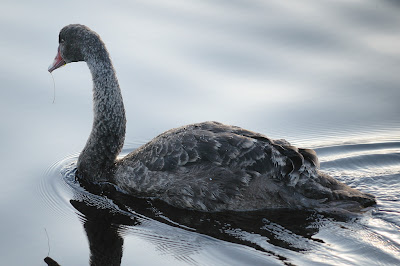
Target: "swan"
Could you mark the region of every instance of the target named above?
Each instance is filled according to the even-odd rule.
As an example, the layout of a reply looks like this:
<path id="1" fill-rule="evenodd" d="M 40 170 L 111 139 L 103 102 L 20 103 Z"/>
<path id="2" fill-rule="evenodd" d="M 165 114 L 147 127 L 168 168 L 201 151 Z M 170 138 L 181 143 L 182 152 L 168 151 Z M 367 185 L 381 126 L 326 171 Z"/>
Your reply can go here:
<path id="1" fill-rule="evenodd" d="M 71 24 L 62 28 L 59 34 L 59 43 L 57 55 L 48 70 L 50 72 L 70 62 L 86 61 L 91 73 L 93 82 L 93 103 L 94 117 L 91 133 L 77 161 L 77 179 L 92 184 L 110 183 L 124 193 L 138 197 L 158 199 L 176 207 L 207 212 L 226 211 L 249 211 L 270 208 L 312 208 L 342 206 L 360 209 L 376 204 L 374 196 L 352 188 L 319 171 L 319 163 L 315 150 L 296 148 L 284 140 L 273 140 L 264 135 L 238 127 L 215 122 L 206 122 L 188 125 L 166 131 L 121 159 L 116 159 L 124 144 L 126 125 L 126 119 L 122 95 L 113 65 L 105 45 L 99 35 L 86 26 L 78 24 Z"/>

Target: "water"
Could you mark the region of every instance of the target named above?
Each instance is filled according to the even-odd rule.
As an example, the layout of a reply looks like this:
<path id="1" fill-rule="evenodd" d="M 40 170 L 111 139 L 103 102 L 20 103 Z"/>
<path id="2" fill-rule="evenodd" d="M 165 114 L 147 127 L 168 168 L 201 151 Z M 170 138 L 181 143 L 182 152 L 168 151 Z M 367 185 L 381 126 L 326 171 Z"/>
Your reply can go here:
<path id="1" fill-rule="evenodd" d="M 399 6 L 396 1 L 321 1 L 311 0 L 292 3 L 273 1 L 131 1 L 84 3 L 80 1 L 54 2 L 11 1 L 5 0 L 0 11 L 0 56 L 1 148 L 0 155 L 2 170 L 0 201 L 1 218 L 0 265 L 45 265 L 43 259 L 48 255 L 62 265 L 87 265 L 89 260 L 89 241 L 101 255 L 111 251 L 118 258 L 122 255 L 122 265 L 267 265 L 282 264 L 307 265 L 314 264 L 343 265 L 400 264 L 400 119 L 400 93 Z M 72 177 L 74 163 L 89 134 L 92 120 L 90 73 L 84 63 L 70 64 L 54 72 L 56 99 L 53 105 L 53 81 L 46 69 L 55 56 L 59 31 L 64 25 L 77 22 L 88 25 L 102 36 L 111 54 L 119 79 L 127 111 L 128 123 L 125 152 L 129 152 L 167 129 L 190 123 L 211 120 L 232 124 L 263 133 L 273 138 L 285 138 L 294 145 L 317 149 L 323 171 L 352 186 L 375 195 L 378 201 L 377 206 L 359 215 L 345 216 L 330 213 L 270 211 L 240 215 L 227 213 L 207 215 L 170 209 L 162 204 L 143 201 L 125 201 L 122 205 L 88 193 L 75 184 Z M 101 245 L 103 238 L 113 245 Z"/>

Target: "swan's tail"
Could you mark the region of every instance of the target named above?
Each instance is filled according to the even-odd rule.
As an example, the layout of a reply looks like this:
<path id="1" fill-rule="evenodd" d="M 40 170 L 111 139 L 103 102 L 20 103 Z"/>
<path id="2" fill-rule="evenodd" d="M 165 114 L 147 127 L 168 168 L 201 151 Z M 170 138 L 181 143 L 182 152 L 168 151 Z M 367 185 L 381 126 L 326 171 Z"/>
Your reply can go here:
<path id="1" fill-rule="evenodd" d="M 347 185 L 338 181 L 332 177 L 328 175 L 318 171 L 318 176 L 314 179 L 307 179 L 310 181 L 302 183 L 300 188 L 302 189 L 303 195 L 309 198 L 318 200 L 322 203 L 326 204 L 330 207 L 339 207 L 347 209 L 360 209 L 368 207 L 377 204 L 374 196 L 370 194 L 366 193 L 350 187 Z"/>

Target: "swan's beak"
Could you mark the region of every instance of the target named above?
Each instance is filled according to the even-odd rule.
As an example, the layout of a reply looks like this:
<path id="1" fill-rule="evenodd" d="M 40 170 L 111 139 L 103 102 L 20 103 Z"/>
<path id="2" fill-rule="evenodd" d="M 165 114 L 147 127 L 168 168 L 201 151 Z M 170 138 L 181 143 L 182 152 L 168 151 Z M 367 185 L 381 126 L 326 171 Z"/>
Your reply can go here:
<path id="1" fill-rule="evenodd" d="M 56 56 L 53 62 L 49 67 L 48 70 L 50 73 L 56 69 L 66 64 L 66 63 L 63 58 L 62 58 L 60 53 L 60 49 L 58 47 L 58 51 Z"/>

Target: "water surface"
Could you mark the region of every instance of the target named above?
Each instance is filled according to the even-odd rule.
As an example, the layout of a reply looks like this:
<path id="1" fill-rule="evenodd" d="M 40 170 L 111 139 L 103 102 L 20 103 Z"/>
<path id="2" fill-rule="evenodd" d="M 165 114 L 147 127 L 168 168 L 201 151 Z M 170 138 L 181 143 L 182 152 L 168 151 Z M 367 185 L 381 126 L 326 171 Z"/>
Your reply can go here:
<path id="1" fill-rule="evenodd" d="M 2 265 L 45 265 L 43 258 L 50 256 L 62 265 L 87 265 L 90 257 L 89 243 L 97 243 L 90 232 L 99 231 L 114 244 L 105 248 L 122 256 L 122 265 L 235 265 L 290 264 L 299 265 L 320 264 L 342 265 L 400 264 L 400 104 L 400 34 L 399 5 L 394 1 L 304 1 L 293 3 L 278 1 L 130 1 L 62 2 L 46 1 L 38 2 L 4 0 L 0 12 L 0 69 L 1 147 L 0 156 L 2 169 L 0 207 L 2 213 L 0 259 Z M 125 153 L 131 151 L 165 130 L 190 123 L 213 120 L 236 125 L 263 133 L 272 138 L 285 138 L 294 145 L 316 149 L 321 161 L 321 168 L 341 181 L 377 196 L 378 206 L 358 215 L 345 217 L 336 214 L 318 213 L 314 211 L 294 213 L 268 211 L 243 215 L 221 214 L 210 215 L 172 210 L 162 204 L 136 201 L 121 205 L 82 190 L 71 178 L 74 163 L 89 134 L 92 121 L 90 73 L 84 63 L 70 64 L 54 72 L 56 100 L 53 105 L 53 80 L 46 70 L 56 54 L 59 29 L 70 23 L 84 23 L 101 35 L 111 54 L 123 93 L 128 119 Z"/>

